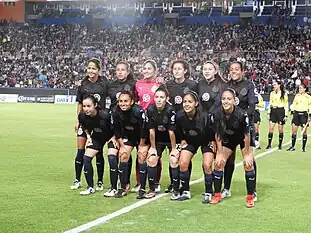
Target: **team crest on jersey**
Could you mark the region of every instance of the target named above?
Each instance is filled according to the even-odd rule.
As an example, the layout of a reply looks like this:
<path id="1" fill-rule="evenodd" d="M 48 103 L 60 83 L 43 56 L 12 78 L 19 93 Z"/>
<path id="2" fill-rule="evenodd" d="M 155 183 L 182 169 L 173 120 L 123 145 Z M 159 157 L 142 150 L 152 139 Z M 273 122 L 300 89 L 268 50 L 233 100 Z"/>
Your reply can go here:
<path id="1" fill-rule="evenodd" d="M 175 96 L 174 101 L 175 99 L 175 104 L 181 104 L 182 102 L 182 97 L 180 96 Z"/>
<path id="2" fill-rule="evenodd" d="M 186 87 L 184 90 L 185 95 L 188 91 L 190 91 L 189 87 Z"/>
<path id="3" fill-rule="evenodd" d="M 158 87 L 155 85 L 153 86 L 152 86 L 151 90 L 154 94 L 155 92 L 156 91 Z"/>
<path id="4" fill-rule="evenodd" d="M 208 93 L 204 93 L 202 96 L 202 101 L 209 101 L 210 97 L 210 94 Z"/>
<path id="5" fill-rule="evenodd" d="M 83 131 L 82 127 L 79 127 L 77 133 L 80 137 L 83 133 Z"/>
<path id="6" fill-rule="evenodd" d="M 163 131 L 167 131 L 166 130 L 165 126 L 161 125 L 158 126 L 158 131 L 165 132 Z"/>
<path id="7" fill-rule="evenodd" d="M 119 99 L 121 92 L 117 92 L 119 93 L 116 93 L 116 99 Z"/>
<path id="8" fill-rule="evenodd" d="M 101 96 L 99 94 L 95 94 L 93 95 L 95 99 L 99 102 L 101 100 Z"/>
<path id="9" fill-rule="evenodd" d="M 143 102 L 148 102 L 146 103 L 150 102 L 151 99 L 149 94 L 144 94 L 142 100 L 143 98 Z"/>
<path id="10" fill-rule="evenodd" d="M 240 101 L 238 97 L 235 97 L 235 105 L 239 105 Z"/>
<path id="11" fill-rule="evenodd" d="M 215 86 L 212 88 L 213 92 L 218 92 L 219 91 L 219 87 L 217 86 Z"/>
<path id="12" fill-rule="evenodd" d="M 131 89 L 130 85 L 128 84 L 127 83 L 124 87 L 125 92 L 126 91 L 130 91 Z"/>
<path id="13" fill-rule="evenodd" d="M 193 136 L 197 136 L 198 134 L 199 133 L 194 130 L 190 130 L 189 133 L 189 135 Z"/>
<path id="14" fill-rule="evenodd" d="M 156 83 L 164 83 L 164 78 L 162 77 L 158 77 L 155 79 Z"/>
<path id="15" fill-rule="evenodd" d="M 241 95 L 245 96 L 247 93 L 247 89 L 246 88 L 242 88 L 240 92 Z"/>

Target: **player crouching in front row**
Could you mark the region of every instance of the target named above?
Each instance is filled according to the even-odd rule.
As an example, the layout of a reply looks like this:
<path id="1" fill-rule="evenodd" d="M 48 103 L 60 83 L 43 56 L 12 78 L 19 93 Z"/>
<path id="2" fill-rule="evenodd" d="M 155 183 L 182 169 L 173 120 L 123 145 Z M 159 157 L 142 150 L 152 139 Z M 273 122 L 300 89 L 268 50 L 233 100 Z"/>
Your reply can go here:
<path id="1" fill-rule="evenodd" d="M 214 189 L 215 193 L 213 198 L 210 203 L 213 204 L 217 204 L 222 200 L 221 195 L 221 187 L 223 175 L 223 171 L 227 160 L 239 144 L 241 149 L 243 158 L 243 163 L 245 172 L 246 186 L 247 190 L 246 207 L 250 208 L 254 207 L 254 202 L 253 195 L 255 190 L 256 180 L 254 165 L 254 157 L 253 150 L 250 146 L 250 128 L 248 116 L 243 110 L 235 105 L 235 91 L 231 89 L 227 89 L 221 96 L 221 105 L 214 114 L 214 122 L 213 127 L 216 133 L 216 142 L 217 150 L 214 169 Z"/>

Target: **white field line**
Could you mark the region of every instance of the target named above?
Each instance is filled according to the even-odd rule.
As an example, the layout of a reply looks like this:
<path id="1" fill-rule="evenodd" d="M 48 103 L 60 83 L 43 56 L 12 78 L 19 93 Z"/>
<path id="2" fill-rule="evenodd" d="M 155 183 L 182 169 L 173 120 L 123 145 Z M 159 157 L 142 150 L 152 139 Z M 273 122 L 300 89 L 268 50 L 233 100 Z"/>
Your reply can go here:
<path id="1" fill-rule="evenodd" d="M 161 193 L 163 194 L 156 195 L 154 198 L 150 199 L 146 199 L 142 200 L 123 208 L 116 211 L 112 213 L 99 218 L 95 220 L 79 226 L 64 232 L 65 233 L 78 233 L 82 232 L 99 225 L 105 223 L 110 220 L 119 216 L 127 213 L 131 211 L 144 205 L 154 201 L 168 195 L 170 193 Z M 257 159 L 263 157 L 272 153 L 278 149 L 277 147 L 274 148 L 259 154 L 254 157 Z M 190 182 L 190 186 L 191 185 L 204 181 L 204 178 L 201 178 Z M 244 163 L 240 162 L 236 163 L 235 167 L 240 167 Z M 285 146 L 291 144 L 291 141 L 289 141 L 285 143 L 282 145 Z M 301 140 L 301 138 L 300 138 L 296 140 Z M 309 133 L 308 137 L 311 136 Z"/>

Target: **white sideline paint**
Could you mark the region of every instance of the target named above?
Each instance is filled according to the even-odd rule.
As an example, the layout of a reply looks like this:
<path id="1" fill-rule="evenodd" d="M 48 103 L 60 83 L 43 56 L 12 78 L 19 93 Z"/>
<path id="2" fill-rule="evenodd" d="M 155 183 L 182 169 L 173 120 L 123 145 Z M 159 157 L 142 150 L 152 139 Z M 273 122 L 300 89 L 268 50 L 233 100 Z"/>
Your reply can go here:
<path id="1" fill-rule="evenodd" d="M 105 223 L 110 220 L 119 216 L 127 213 L 131 211 L 144 205 L 154 201 L 168 195 L 170 193 L 161 193 L 163 194 L 156 195 L 154 198 L 150 199 L 145 199 L 123 208 L 112 213 L 99 218 L 95 220 L 79 226 L 77 227 L 64 232 L 65 233 L 78 233 L 82 232 L 99 225 Z M 274 148 L 259 154 L 254 157 L 257 159 L 272 153 L 278 149 L 277 147 Z M 191 185 L 204 181 L 204 178 L 201 178 L 190 182 L 190 186 Z M 235 167 L 240 167 L 244 163 L 240 162 L 236 163 Z M 284 143 L 283 146 L 285 146 L 291 144 L 291 141 Z M 297 141 L 302 139 L 303 138 L 298 138 Z M 308 137 L 311 136 L 311 134 L 308 134 Z"/>

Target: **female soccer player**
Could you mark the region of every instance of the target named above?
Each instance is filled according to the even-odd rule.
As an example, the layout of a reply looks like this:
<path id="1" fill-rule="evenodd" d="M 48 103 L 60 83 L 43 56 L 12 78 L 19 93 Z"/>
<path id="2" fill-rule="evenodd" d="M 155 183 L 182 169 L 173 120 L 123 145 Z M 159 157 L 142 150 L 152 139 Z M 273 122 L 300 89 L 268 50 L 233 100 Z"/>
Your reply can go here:
<path id="1" fill-rule="evenodd" d="M 147 156 L 148 147 L 145 146 L 146 130 L 145 123 L 147 119 L 144 110 L 139 106 L 134 104 L 134 98 L 132 93 L 128 91 L 123 90 L 120 94 L 118 100 L 118 106 L 114 109 L 113 114 L 113 128 L 114 134 L 119 144 L 118 153 L 120 161 L 119 166 L 119 175 L 121 184 L 121 188 L 116 194 L 115 192 L 115 197 L 122 197 L 127 195 L 126 187 L 129 181 L 128 172 L 128 161 L 130 157 L 132 150 L 138 145 L 138 154 L 139 160 Z M 115 189 L 118 182 L 116 178 L 113 185 Z"/>
<path id="2" fill-rule="evenodd" d="M 139 105 L 146 111 L 150 104 L 154 104 L 154 94 L 157 89 L 160 85 L 164 83 L 164 80 L 157 78 L 157 63 L 153 60 L 146 60 L 143 64 L 142 74 L 143 78 L 137 81 L 135 85 L 135 98 Z M 143 162 L 142 169 L 140 163 L 138 166 L 138 161 L 136 161 L 136 179 L 137 185 L 131 190 L 134 192 L 138 192 L 140 189 L 140 172 L 146 173 L 147 166 L 145 162 Z M 157 166 L 157 171 L 156 188 L 156 192 L 160 192 L 160 187 L 159 183 L 161 175 L 162 169 L 162 163 L 160 159 Z"/>
<path id="3" fill-rule="evenodd" d="M 100 69 L 101 69 L 99 59 L 93 58 L 88 61 L 87 66 L 87 72 L 86 77 L 82 80 L 81 84 L 78 88 L 77 95 L 77 103 L 78 101 L 77 110 L 77 116 L 82 110 L 82 102 L 85 97 L 91 94 L 98 100 L 100 107 L 105 108 L 106 104 L 106 99 L 108 91 L 108 82 L 106 78 L 99 76 Z M 85 153 L 85 147 L 87 138 L 84 130 L 79 123 L 77 118 L 74 128 L 77 133 L 77 146 L 78 148 L 75 160 L 75 169 L 76 177 L 74 182 L 71 187 L 71 189 L 77 189 L 81 187 L 81 174 L 83 166 L 83 157 Z M 96 161 L 98 177 L 98 181 L 97 185 L 96 190 L 103 190 L 103 185 L 104 164 L 103 151 L 100 151 L 99 155 L 96 156 Z"/>
<path id="4" fill-rule="evenodd" d="M 108 94 L 111 100 L 110 108 L 113 112 L 117 104 L 120 93 L 124 90 L 134 92 L 135 81 L 134 81 L 130 66 L 127 62 L 119 61 L 116 66 L 116 80 L 109 83 Z M 115 196 L 117 194 L 118 164 L 118 146 L 115 141 L 108 142 L 108 158 L 110 170 L 110 179 L 111 187 L 108 191 L 104 193 L 104 196 L 109 197 Z M 131 171 L 132 165 L 132 156 L 130 156 L 128 170 L 129 182 L 130 180 Z M 130 189 L 130 184 L 128 184 L 126 189 Z"/>
<path id="5" fill-rule="evenodd" d="M 251 81 L 244 79 L 244 72 L 245 68 L 242 62 L 233 59 L 229 65 L 229 70 L 230 80 L 228 86 L 234 90 L 236 94 L 236 105 L 238 106 L 246 112 L 249 118 L 250 124 L 250 136 L 251 140 L 250 145 L 254 151 L 255 149 L 255 133 L 253 121 L 253 116 L 255 109 L 256 105 L 258 102 L 257 92 L 254 85 Z M 235 167 L 235 153 L 233 153 L 227 161 L 224 171 L 224 188 L 222 192 L 222 198 L 231 197 L 230 188 L 233 174 Z M 257 194 L 255 191 L 255 202 L 257 199 Z M 255 171 L 256 169 L 256 162 L 254 162 Z"/>
<path id="6" fill-rule="evenodd" d="M 293 113 L 292 126 L 292 143 L 291 147 L 288 148 L 287 151 L 295 151 L 296 136 L 298 128 L 300 125 L 304 129 L 305 125 L 309 123 L 311 119 L 311 96 L 307 94 L 308 90 L 308 89 L 305 84 L 301 84 L 299 87 L 299 92 L 295 97 L 291 106 L 291 112 Z M 307 128 L 303 133 L 303 138 L 302 151 L 306 153 L 307 132 Z"/>
<path id="7" fill-rule="evenodd" d="M 264 107 L 264 102 L 262 97 L 259 93 L 257 94 L 258 98 L 258 103 L 254 112 L 254 122 L 255 134 L 256 132 L 255 137 L 256 149 L 262 149 L 260 148 L 259 133 L 259 127 L 261 120 L 260 114 L 260 110 L 259 109 Z"/>
<path id="8" fill-rule="evenodd" d="M 196 153 L 200 146 L 204 157 L 211 157 L 206 153 L 214 153 L 209 143 L 214 140 L 214 135 L 212 131 L 209 126 L 210 126 L 208 115 L 203 113 L 204 112 L 198 109 L 199 103 L 199 99 L 198 94 L 190 90 L 185 94 L 183 101 L 183 110 L 179 111 L 176 116 L 176 133 L 181 140 L 181 150 L 179 160 L 179 165 L 180 179 L 182 186 L 180 192 L 175 186 L 171 199 L 174 200 L 178 200 L 182 201 L 187 200 L 191 198 L 190 188 L 189 186 L 190 176 L 188 168 L 189 168 L 189 164 L 193 157 Z M 208 185 L 212 187 L 212 183 Z M 175 179 L 174 175 L 172 179 Z"/>
<path id="9" fill-rule="evenodd" d="M 168 92 L 164 86 L 159 87 L 155 93 L 155 103 L 149 106 L 147 110 L 148 124 L 149 133 L 150 139 L 150 148 L 148 152 L 148 156 L 147 160 L 148 168 L 149 192 L 145 194 L 145 198 L 153 198 L 156 194 L 155 190 L 156 166 L 158 162 L 159 158 L 161 158 L 163 152 L 168 146 L 170 153 L 170 165 L 174 171 L 178 173 L 178 161 L 174 158 L 178 158 L 179 154 L 178 150 L 176 148 L 176 139 L 174 131 L 176 126 L 175 121 L 176 114 L 173 106 L 167 102 L 169 98 Z M 177 189 L 178 187 L 178 181 L 177 183 Z"/>
<path id="10" fill-rule="evenodd" d="M 274 128 L 275 124 L 278 124 L 279 137 L 279 141 L 278 148 L 280 151 L 282 149 L 283 135 L 283 128 L 288 116 L 288 96 L 286 92 L 285 91 L 283 83 L 280 81 L 273 81 L 273 90 L 270 94 L 270 112 L 268 142 L 266 149 L 271 149 L 271 143 L 272 141 Z"/>
<path id="11" fill-rule="evenodd" d="M 210 203 L 215 204 L 219 203 L 222 199 L 221 190 L 221 185 L 225 164 L 230 155 L 235 151 L 239 144 L 242 152 L 246 183 L 247 190 L 246 207 L 250 208 L 254 206 L 254 194 L 256 182 L 255 175 L 253 150 L 250 145 L 250 131 L 249 118 L 243 109 L 236 106 L 236 96 L 235 91 L 231 89 L 228 89 L 222 93 L 221 100 L 222 106 L 217 109 L 214 114 L 214 129 L 216 133 L 216 141 L 217 149 L 214 170 L 214 189 L 215 193 Z"/>
<path id="12" fill-rule="evenodd" d="M 110 126 L 110 121 L 111 117 L 108 109 L 101 109 L 98 101 L 93 95 L 89 95 L 84 98 L 82 103 L 83 105 L 83 112 L 80 112 L 78 116 L 79 123 L 80 123 L 87 137 L 86 148 L 85 154 L 83 157 L 83 161 L 85 177 L 88 185 L 85 191 L 80 192 L 81 195 L 87 195 L 95 193 L 94 186 L 93 177 L 93 173 L 92 158 L 97 155 L 99 151 L 102 151 L 103 147 L 108 140 L 112 137 L 112 132 Z"/>
<path id="13" fill-rule="evenodd" d="M 166 88 L 168 89 L 169 93 L 169 100 L 173 105 L 175 109 L 176 113 L 184 107 L 182 105 L 184 93 L 188 90 L 192 90 L 196 92 L 197 94 L 198 90 L 198 83 L 194 81 L 189 79 L 190 75 L 191 75 L 190 70 L 189 64 L 186 61 L 182 60 L 175 60 L 177 61 L 173 61 L 171 67 L 171 71 L 173 75 L 173 80 L 169 80 L 166 84 Z M 166 189 L 165 190 L 166 193 L 171 192 L 173 187 L 172 173 L 172 169 L 173 168 L 169 167 L 170 183 Z M 189 171 L 191 172 L 192 163 L 190 163 Z"/>

